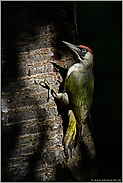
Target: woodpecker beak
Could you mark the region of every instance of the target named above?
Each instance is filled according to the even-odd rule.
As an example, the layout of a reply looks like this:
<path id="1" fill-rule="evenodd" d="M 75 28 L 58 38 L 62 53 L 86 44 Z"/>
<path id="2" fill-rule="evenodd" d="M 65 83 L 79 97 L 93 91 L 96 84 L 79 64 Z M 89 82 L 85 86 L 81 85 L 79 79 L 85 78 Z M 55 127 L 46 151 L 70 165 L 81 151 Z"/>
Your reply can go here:
<path id="1" fill-rule="evenodd" d="M 65 43 L 72 51 L 74 51 L 77 56 L 78 56 L 78 60 L 84 64 L 85 66 L 85 62 L 88 62 L 89 67 L 92 66 L 93 68 L 94 64 L 94 56 L 93 52 L 89 47 L 82 45 L 77 45 L 79 46 L 75 45 L 74 45 L 70 43 L 63 41 L 61 42 Z M 87 63 L 86 64 L 87 66 Z"/>
<path id="2" fill-rule="evenodd" d="M 63 43 L 64 43 L 69 47 L 75 52 L 81 51 L 78 49 L 80 48 L 76 48 L 78 47 L 70 43 L 63 41 Z"/>

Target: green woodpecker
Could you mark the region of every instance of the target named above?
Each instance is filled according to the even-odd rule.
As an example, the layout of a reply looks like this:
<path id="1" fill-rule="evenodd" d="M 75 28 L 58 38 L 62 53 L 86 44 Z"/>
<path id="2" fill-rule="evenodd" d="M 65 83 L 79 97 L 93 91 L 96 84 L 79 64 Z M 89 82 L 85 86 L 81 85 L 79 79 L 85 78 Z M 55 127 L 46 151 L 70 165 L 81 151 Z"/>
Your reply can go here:
<path id="1" fill-rule="evenodd" d="M 69 122 L 66 134 L 65 133 L 64 141 L 63 141 L 67 158 L 69 158 L 68 151 L 69 148 L 72 157 L 72 148 L 74 147 L 76 134 L 77 130 L 77 125 L 79 128 L 79 134 L 83 135 L 84 125 L 88 118 L 90 113 L 90 110 L 93 98 L 94 88 L 94 79 L 93 75 L 92 68 L 94 64 L 94 56 L 93 52 L 89 47 L 81 45 L 77 46 L 64 41 L 63 41 L 70 49 L 74 51 L 77 57 L 77 60 L 75 64 L 70 67 L 67 73 L 65 80 L 64 89 L 62 93 L 56 93 L 54 89 L 50 86 L 48 82 L 45 80 L 45 84 L 54 92 L 57 99 L 60 100 L 62 105 L 68 110 Z"/>

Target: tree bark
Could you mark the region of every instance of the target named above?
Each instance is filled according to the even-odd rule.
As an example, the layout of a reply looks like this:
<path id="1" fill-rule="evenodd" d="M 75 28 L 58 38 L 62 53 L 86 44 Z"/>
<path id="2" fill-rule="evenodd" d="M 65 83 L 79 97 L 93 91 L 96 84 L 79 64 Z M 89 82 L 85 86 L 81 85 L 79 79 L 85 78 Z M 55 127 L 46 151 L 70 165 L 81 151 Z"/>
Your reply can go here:
<path id="1" fill-rule="evenodd" d="M 2 105 L 2 144 L 1 148 L 2 162 L 2 173 L 1 175 L 2 181 L 89 181 L 97 176 L 96 159 L 96 155 L 91 131 L 88 125 L 86 123 L 84 138 L 79 140 L 73 152 L 73 158 L 66 162 L 66 158 L 64 153 L 64 149 L 62 142 L 68 121 L 66 112 L 59 103 L 49 93 L 49 101 L 48 98 L 48 89 L 36 84 L 37 83 L 43 82 L 46 78 L 56 91 L 62 91 L 66 71 L 75 61 L 74 53 L 68 49 L 66 47 L 62 42 L 63 40 L 75 44 L 79 44 L 78 37 L 76 19 L 76 4 L 73 2 L 2 2 L 1 10 L 2 8 Z M 55 69 L 54 64 L 58 65 L 61 69 L 61 74 Z"/>

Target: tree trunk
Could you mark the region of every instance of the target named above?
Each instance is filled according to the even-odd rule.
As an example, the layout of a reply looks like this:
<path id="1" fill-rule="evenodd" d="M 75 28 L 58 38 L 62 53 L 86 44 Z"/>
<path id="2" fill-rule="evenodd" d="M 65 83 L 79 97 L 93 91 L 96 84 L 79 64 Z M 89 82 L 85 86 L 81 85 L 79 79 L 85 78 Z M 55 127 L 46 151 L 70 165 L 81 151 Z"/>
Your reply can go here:
<path id="1" fill-rule="evenodd" d="M 2 98 L 2 131 L 1 129 L 2 135 L 2 176 L 1 174 L 2 181 L 85 181 L 89 181 L 97 176 L 96 163 L 96 155 L 94 147 L 94 144 L 89 126 L 86 124 L 84 137 L 77 143 L 76 147 L 73 151 L 73 158 L 66 162 L 66 158 L 64 153 L 64 149 L 62 142 L 68 121 L 66 112 L 58 102 L 48 92 L 47 88 L 38 85 L 35 83 L 42 83 L 46 78 L 56 91 L 62 91 L 66 71 L 75 61 L 74 53 L 68 49 L 66 47 L 62 42 L 63 40 L 74 44 L 78 44 L 78 37 L 76 19 L 76 6 L 74 2 L 7 2 L 3 1 L 1 6 L 2 12 Z M 52 62 L 60 66 L 61 74 L 57 71 Z"/>

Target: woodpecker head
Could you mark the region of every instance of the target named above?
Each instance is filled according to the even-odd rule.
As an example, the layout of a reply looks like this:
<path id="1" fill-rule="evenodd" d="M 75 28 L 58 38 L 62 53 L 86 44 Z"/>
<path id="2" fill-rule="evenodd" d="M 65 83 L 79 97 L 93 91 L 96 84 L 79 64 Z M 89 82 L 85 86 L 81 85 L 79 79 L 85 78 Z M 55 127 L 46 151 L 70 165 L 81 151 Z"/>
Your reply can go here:
<path id="1" fill-rule="evenodd" d="M 73 50 L 76 54 L 78 58 L 78 59 L 80 62 L 81 63 L 86 67 L 89 68 L 89 67 L 93 67 L 94 65 L 94 56 L 93 52 L 89 47 L 82 45 L 74 45 L 70 43 L 63 41 L 63 43 L 64 43 L 68 46 L 69 46 L 71 50 Z"/>

